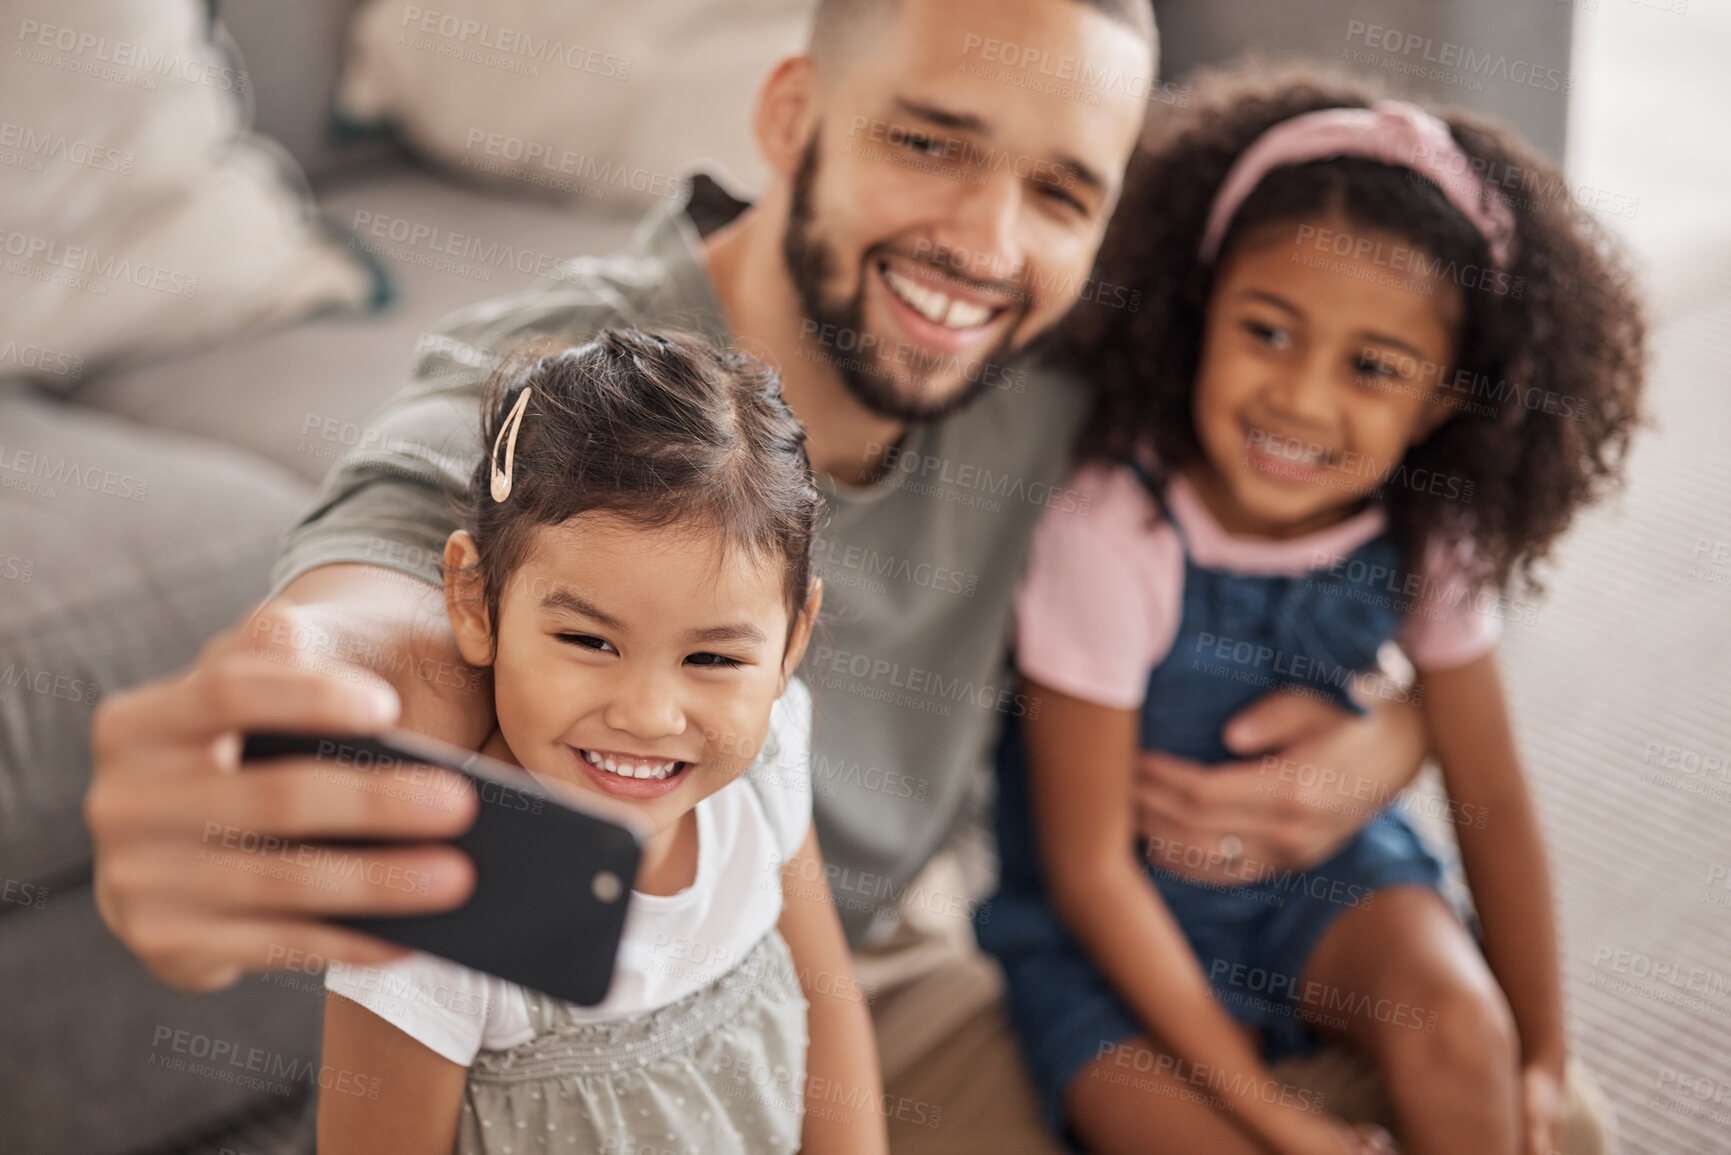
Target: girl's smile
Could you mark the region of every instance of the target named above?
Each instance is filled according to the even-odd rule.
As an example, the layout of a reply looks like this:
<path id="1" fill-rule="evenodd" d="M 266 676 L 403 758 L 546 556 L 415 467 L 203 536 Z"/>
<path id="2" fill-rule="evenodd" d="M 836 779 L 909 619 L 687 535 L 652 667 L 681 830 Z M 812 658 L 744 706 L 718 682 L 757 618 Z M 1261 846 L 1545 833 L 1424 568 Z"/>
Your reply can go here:
<path id="1" fill-rule="evenodd" d="M 660 798 L 677 789 L 694 763 L 682 760 L 658 759 L 646 756 L 568 747 L 578 762 L 578 773 L 602 792 L 628 800 Z"/>

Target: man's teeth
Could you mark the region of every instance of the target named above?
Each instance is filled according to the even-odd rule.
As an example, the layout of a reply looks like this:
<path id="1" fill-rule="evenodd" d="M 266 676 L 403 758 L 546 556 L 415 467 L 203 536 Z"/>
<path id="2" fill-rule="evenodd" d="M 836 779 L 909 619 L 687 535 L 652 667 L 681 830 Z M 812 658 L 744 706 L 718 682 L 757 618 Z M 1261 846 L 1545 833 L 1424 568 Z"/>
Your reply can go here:
<path id="1" fill-rule="evenodd" d="M 582 750 L 582 756 L 594 766 L 624 777 L 643 779 L 664 779 L 671 775 L 679 765 L 678 760 L 657 763 L 649 762 L 634 762 L 626 760 L 617 760 L 589 750 Z"/>
<path id="2" fill-rule="evenodd" d="M 886 267 L 884 271 L 885 280 L 898 297 L 928 320 L 950 329 L 963 329 L 979 326 L 991 318 L 993 310 L 970 302 L 952 297 L 923 285 Z"/>

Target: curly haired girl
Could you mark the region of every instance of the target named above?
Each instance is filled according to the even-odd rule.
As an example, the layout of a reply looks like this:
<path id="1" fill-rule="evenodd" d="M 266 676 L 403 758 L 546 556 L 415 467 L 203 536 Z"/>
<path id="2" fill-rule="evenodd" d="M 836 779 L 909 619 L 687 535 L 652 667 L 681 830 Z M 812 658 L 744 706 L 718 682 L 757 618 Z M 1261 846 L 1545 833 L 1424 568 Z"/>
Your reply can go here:
<path id="1" fill-rule="evenodd" d="M 1040 526 L 1017 609 L 1017 666 L 1042 705 L 1000 748 L 1001 887 L 977 929 L 1008 975 L 1013 1019 L 1053 1120 L 1095 1151 L 1330 1152 L 1377 1149 L 1388 1137 L 1332 1118 L 1310 1094 L 1279 1084 L 1269 1066 L 1333 1040 L 1362 1052 L 1382 1074 L 1403 1151 L 1546 1155 L 1558 1145 L 1566 1040 L 1552 900 L 1538 824 L 1518 758 L 1495 652 L 1511 588 L 1525 584 L 1577 509 L 1615 483 L 1638 413 L 1644 330 L 1624 269 L 1554 169 L 1503 129 L 1460 115 L 1444 118 L 1331 78 L 1269 73 L 1215 76 L 1138 164 L 1106 245 L 1102 278 L 1143 292 L 1142 308 L 1077 317 L 1067 340 L 1100 387 L 1076 486 L 1092 499 Z M 1438 891 L 1443 872 L 1393 801 L 1343 783 L 1339 802 L 1373 818 L 1326 861 L 1299 872 L 1244 859 L 1239 847 L 1138 843 L 1133 831 L 1132 766 L 1137 750 L 1161 750 L 1205 765 L 1229 760 L 1221 727 L 1250 700 L 1293 687 L 1354 711 L 1381 648 L 1395 641 L 1408 656 L 1448 793 L 1480 928 L 1470 931 Z M 1270 790 L 1306 772 L 1270 757 L 1263 762 Z"/>

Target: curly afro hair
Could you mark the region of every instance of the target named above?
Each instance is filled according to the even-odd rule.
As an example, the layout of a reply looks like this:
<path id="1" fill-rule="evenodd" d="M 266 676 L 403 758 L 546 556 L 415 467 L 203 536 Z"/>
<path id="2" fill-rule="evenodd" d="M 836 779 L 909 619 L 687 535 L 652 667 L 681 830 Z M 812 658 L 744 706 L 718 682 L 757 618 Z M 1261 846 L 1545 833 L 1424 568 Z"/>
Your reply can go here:
<path id="1" fill-rule="evenodd" d="M 1500 125 L 1453 111 L 1439 112 L 1466 156 L 1514 213 L 1515 255 L 1496 287 L 1466 287 L 1456 358 L 1447 378 L 1490 400 L 1461 406 L 1405 458 L 1409 477 L 1421 469 L 1469 484 L 1470 501 L 1391 484 L 1381 491 L 1390 522 L 1415 571 L 1428 541 L 1470 539 L 1482 566 L 1479 582 L 1506 589 L 1517 576 L 1530 588 L 1539 586 L 1534 571 L 1579 508 L 1620 483 L 1629 440 L 1639 421 L 1646 329 L 1629 270 L 1605 231 L 1573 198 L 1558 170 Z M 1094 410 L 1080 437 L 1084 460 L 1127 462 L 1141 445 L 1151 445 L 1167 475 L 1201 455 L 1191 405 L 1214 270 L 1248 237 L 1275 226 L 1340 215 L 1361 229 L 1394 234 L 1445 268 L 1485 270 L 1491 265 L 1486 242 L 1434 183 L 1410 170 L 1358 158 L 1339 158 L 1275 169 L 1262 180 L 1234 216 L 1215 264 L 1205 264 L 1197 252 L 1210 207 L 1234 160 L 1270 127 L 1295 116 L 1321 109 L 1368 106 L 1384 95 L 1361 81 L 1306 69 L 1257 67 L 1212 73 L 1195 82 L 1191 104 L 1151 130 L 1127 175 L 1125 192 L 1101 250 L 1098 278 L 1142 294 L 1135 310 L 1079 305 L 1055 339 L 1055 354 L 1080 366 L 1096 387 Z"/>

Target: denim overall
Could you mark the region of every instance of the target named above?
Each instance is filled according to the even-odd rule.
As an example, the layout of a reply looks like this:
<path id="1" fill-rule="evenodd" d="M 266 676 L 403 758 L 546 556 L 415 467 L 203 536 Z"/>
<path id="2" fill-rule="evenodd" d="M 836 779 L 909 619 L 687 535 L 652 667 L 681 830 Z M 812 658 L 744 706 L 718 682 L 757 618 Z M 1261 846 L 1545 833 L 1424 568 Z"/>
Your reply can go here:
<path id="1" fill-rule="evenodd" d="M 1353 673 L 1373 667 L 1379 646 L 1394 636 L 1402 614 L 1367 576 L 1397 571 L 1401 559 L 1396 540 L 1386 531 L 1353 551 L 1346 564 L 1297 576 L 1241 574 L 1196 564 L 1176 520 L 1169 517 L 1185 553 L 1181 621 L 1167 656 L 1152 670 L 1141 712 L 1140 745 L 1208 764 L 1233 760 L 1220 735 L 1229 718 L 1275 689 L 1298 687 L 1360 715 L 1344 686 Z M 1439 887 L 1443 870 L 1398 811 L 1385 808 L 1331 859 L 1309 871 L 1246 870 L 1246 884 L 1186 881 L 1167 867 L 1216 849 L 1138 846 L 1146 875 L 1182 928 L 1219 999 L 1235 1020 L 1260 1030 L 1267 1062 L 1314 1050 L 1319 1042 L 1306 1023 L 1339 1013 L 1342 995 L 1304 988 L 1302 975 L 1310 954 L 1335 918 L 1391 884 Z M 1025 739 L 1017 719 L 1010 718 L 999 741 L 996 822 L 1001 864 L 999 890 L 974 916 L 978 941 L 1002 963 L 1008 981 L 1010 1014 L 1056 1134 L 1065 1134 L 1061 1099 L 1068 1084 L 1109 1045 L 1148 1033 L 1062 923 L 1046 898 L 1031 814 Z M 1267 777 L 1270 788 L 1290 788 L 1276 766 Z M 1342 794 L 1344 806 L 1372 804 Z"/>

